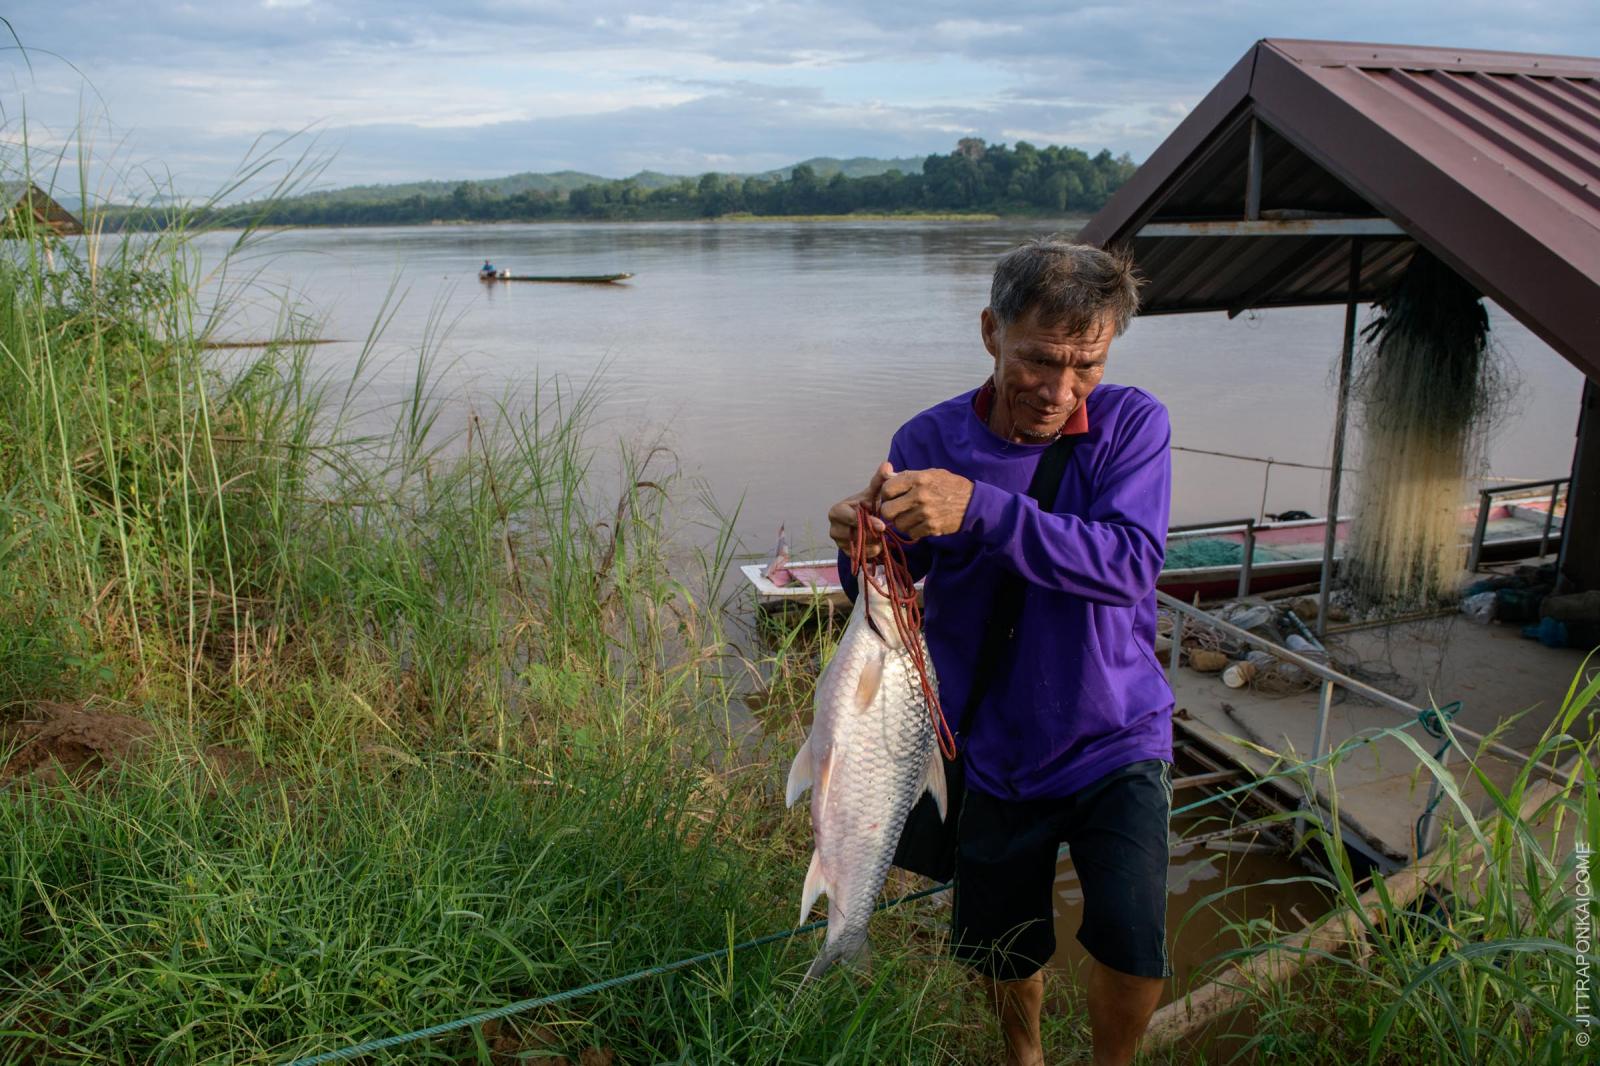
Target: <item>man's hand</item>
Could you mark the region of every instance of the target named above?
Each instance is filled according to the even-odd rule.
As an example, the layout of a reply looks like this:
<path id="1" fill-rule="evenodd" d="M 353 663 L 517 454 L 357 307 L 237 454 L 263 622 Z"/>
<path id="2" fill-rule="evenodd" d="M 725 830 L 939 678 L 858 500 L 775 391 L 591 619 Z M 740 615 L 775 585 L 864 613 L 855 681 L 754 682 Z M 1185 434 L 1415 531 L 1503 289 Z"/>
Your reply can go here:
<path id="1" fill-rule="evenodd" d="M 852 550 L 857 526 L 857 504 L 865 503 L 870 510 L 876 509 L 879 495 L 886 479 L 894 474 L 892 466 L 886 461 L 881 463 L 869 482 L 867 488 L 840 501 L 831 507 L 828 514 L 831 538 L 840 549 L 848 554 Z M 884 522 L 876 517 L 868 517 L 874 531 L 881 532 L 885 527 Z M 868 559 L 875 557 L 880 549 L 876 541 L 868 545 Z"/>
<path id="2" fill-rule="evenodd" d="M 973 492 L 973 483 L 968 479 L 943 469 L 933 468 L 893 474 L 883 481 L 880 494 L 879 514 L 910 540 L 959 532 Z"/>

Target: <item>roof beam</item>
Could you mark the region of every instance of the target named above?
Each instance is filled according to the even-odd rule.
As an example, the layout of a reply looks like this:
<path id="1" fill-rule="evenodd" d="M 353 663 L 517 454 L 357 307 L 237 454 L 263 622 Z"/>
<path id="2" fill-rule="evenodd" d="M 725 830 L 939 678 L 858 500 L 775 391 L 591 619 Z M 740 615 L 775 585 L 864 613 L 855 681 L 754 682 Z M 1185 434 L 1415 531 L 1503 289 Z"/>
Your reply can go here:
<path id="1" fill-rule="evenodd" d="M 1403 238 L 1409 235 L 1398 224 L 1386 218 L 1317 218 L 1284 220 L 1274 219 L 1174 222 L 1154 222 L 1146 224 L 1134 234 L 1139 238 L 1166 238 L 1189 237 L 1202 238 L 1241 237 L 1378 237 Z"/>

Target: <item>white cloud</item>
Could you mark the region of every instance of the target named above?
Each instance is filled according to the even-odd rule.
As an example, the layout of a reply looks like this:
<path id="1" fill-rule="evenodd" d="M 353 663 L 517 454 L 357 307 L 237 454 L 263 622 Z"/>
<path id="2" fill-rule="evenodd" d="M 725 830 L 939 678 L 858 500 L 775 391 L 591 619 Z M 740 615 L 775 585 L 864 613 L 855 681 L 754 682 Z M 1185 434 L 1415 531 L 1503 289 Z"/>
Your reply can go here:
<path id="1" fill-rule="evenodd" d="M 1371 0 L 1319 5 L 1233 0 L 1201 9 L 1177 0 L 1077 3 L 1066 0 L 879 0 L 875 3 L 666 0 L 648 5 L 602 0 L 577 5 L 547 0 L 266 0 L 245 4 L 178 3 L 172 0 L 28 0 L 8 16 L 34 55 L 31 73 L 11 55 L 5 114 L 21 111 L 59 138 L 79 121 L 79 100 L 107 102 L 123 155 L 163 161 L 185 182 L 213 186 L 261 130 L 315 127 L 344 148 L 326 177 L 334 183 L 400 178 L 473 176 L 564 166 L 614 175 L 634 169 L 758 169 L 815 154 L 902 155 L 946 150 L 962 134 L 1146 154 L 1262 33 L 1600 53 L 1600 6 L 1589 0 L 1437 0 L 1399 5 Z"/>

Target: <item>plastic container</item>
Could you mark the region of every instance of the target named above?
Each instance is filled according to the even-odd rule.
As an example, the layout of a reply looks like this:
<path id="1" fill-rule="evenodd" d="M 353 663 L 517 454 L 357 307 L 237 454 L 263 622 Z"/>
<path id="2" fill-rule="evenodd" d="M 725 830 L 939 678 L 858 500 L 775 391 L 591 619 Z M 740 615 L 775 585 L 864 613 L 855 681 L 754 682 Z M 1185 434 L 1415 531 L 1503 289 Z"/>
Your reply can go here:
<path id="1" fill-rule="evenodd" d="M 1222 679 L 1228 687 L 1236 689 L 1245 687 L 1264 670 L 1273 669 L 1277 661 L 1271 654 L 1261 651 L 1251 651 L 1245 660 L 1229 666 L 1222 674 Z"/>
<path id="2" fill-rule="evenodd" d="M 1487 624 L 1494 620 L 1496 611 L 1497 595 L 1495 590 L 1488 590 L 1465 597 L 1460 604 L 1460 612 L 1474 623 Z"/>
<path id="3" fill-rule="evenodd" d="M 1273 615 L 1272 608 L 1265 606 L 1253 606 L 1241 610 L 1224 617 L 1225 621 L 1245 630 L 1252 630 L 1271 622 Z"/>

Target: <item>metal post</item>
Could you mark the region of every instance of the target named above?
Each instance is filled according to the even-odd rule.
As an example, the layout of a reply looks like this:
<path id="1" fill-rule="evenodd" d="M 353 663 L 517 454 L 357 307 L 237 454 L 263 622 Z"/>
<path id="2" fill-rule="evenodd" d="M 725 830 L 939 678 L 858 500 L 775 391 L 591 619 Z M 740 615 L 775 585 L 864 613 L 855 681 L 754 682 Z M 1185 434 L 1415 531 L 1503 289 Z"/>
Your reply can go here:
<path id="1" fill-rule="evenodd" d="M 1328 725 L 1335 688 L 1335 681 L 1325 678 L 1321 685 L 1317 723 L 1310 761 L 1314 763 L 1325 755 L 1328 747 Z M 1322 821 L 1317 802 L 1316 782 L 1324 768 L 1314 766 L 1310 770 L 1305 792 L 1305 805 L 1308 812 Z M 1304 818 L 1296 819 L 1295 844 L 1297 850 L 1303 842 L 1305 833 Z"/>
<path id="2" fill-rule="evenodd" d="M 1364 245 L 1360 238 L 1353 238 L 1351 244 L 1349 282 L 1349 299 L 1346 310 L 1339 378 L 1332 458 L 1331 462 L 1327 520 L 1320 583 L 1316 632 L 1319 638 L 1326 634 L 1329 595 L 1332 579 L 1348 406 Z"/>
<path id="3" fill-rule="evenodd" d="M 1169 657 L 1167 665 L 1167 678 L 1169 689 L 1175 689 L 1175 673 L 1181 657 L 1182 638 L 1185 621 L 1185 615 L 1181 612 L 1175 612 L 1172 632 L 1170 637 L 1171 645 L 1169 649 Z"/>
<path id="4" fill-rule="evenodd" d="M 1481 490 L 1479 507 L 1477 513 L 1474 532 L 1469 547 L 1467 566 L 1468 572 L 1477 572 L 1485 537 L 1488 518 L 1491 508 L 1491 490 Z"/>
<path id="5" fill-rule="evenodd" d="M 1547 551 L 1548 543 L 1552 529 L 1555 510 L 1559 501 L 1560 489 L 1563 481 L 1559 479 L 1552 483 L 1552 490 L 1541 538 L 1538 557 L 1543 558 Z"/>
<path id="6" fill-rule="evenodd" d="M 1237 595 L 1241 599 L 1249 595 L 1252 574 L 1253 556 L 1255 545 L 1255 520 L 1247 519 L 1245 525 L 1241 565 Z"/>
<path id="7" fill-rule="evenodd" d="M 1437 813 L 1437 803 L 1442 792 L 1442 785 L 1440 779 L 1435 776 L 1430 787 L 1423 814 L 1419 820 L 1416 833 L 1416 850 L 1418 859 L 1432 851 L 1437 844 L 1441 823 Z M 1454 749 L 1453 744 L 1446 748 L 1438 760 L 1441 766 L 1447 768 Z"/>

